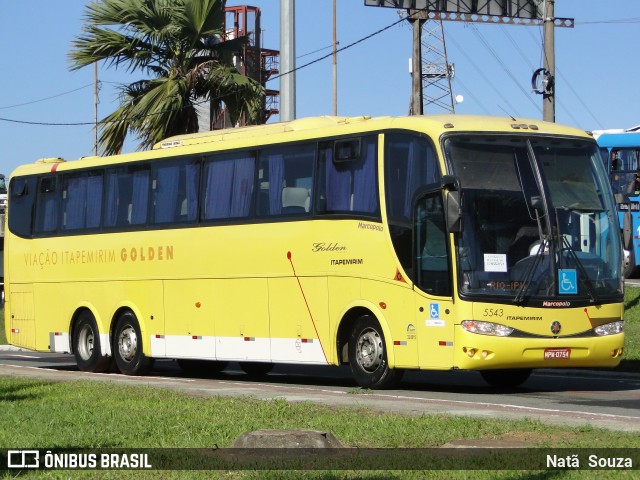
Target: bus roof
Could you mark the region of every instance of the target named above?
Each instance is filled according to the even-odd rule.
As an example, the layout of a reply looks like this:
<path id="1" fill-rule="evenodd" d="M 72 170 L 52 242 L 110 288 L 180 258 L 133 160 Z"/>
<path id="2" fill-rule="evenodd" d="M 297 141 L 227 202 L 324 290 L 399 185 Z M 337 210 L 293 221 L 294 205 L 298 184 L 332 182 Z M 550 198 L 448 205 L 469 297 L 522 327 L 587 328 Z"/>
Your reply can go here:
<path id="1" fill-rule="evenodd" d="M 353 135 L 390 129 L 410 129 L 426 132 L 435 139 L 448 132 L 483 132 L 545 134 L 552 134 L 577 137 L 593 138 L 587 131 L 540 120 L 474 115 L 420 115 L 422 116 L 378 117 L 361 116 L 355 117 L 325 116 L 304 118 L 286 122 L 210 131 L 174 136 L 156 144 L 151 150 L 123 154 L 116 157 L 84 157 L 76 161 L 67 162 L 63 159 L 54 157 L 41 159 L 32 164 L 18 167 L 11 175 L 20 175 L 68 170 L 92 166 L 102 166 L 158 158 L 159 150 L 166 150 L 161 156 L 192 154 L 215 151 L 306 140 L 314 138 L 332 137 L 344 135 Z"/>
<path id="2" fill-rule="evenodd" d="M 597 137 L 597 142 L 600 146 L 612 148 L 615 147 L 640 147 L 640 132 L 637 132 L 616 132 L 604 133 Z"/>
<path id="3" fill-rule="evenodd" d="M 422 115 L 423 116 L 385 117 L 377 117 L 361 116 L 355 117 L 325 116 L 304 118 L 291 121 L 262 125 L 202 132 L 171 137 L 155 145 L 153 149 L 159 149 L 215 142 L 234 139 L 244 136 L 259 137 L 288 132 L 300 132 L 313 129 L 320 130 L 330 130 L 351 125 L 367 122 L 366 127 L 362 130 L 375 130 L 387 128 L 403 128 L 417 127 L 434 133 L 435 138 L 445 131 L 493 131 L 504 132 L 518 130 L 530 130 L 534 132 L 586 136 L 588 132 L 538 120 L 472 115 Z"/>

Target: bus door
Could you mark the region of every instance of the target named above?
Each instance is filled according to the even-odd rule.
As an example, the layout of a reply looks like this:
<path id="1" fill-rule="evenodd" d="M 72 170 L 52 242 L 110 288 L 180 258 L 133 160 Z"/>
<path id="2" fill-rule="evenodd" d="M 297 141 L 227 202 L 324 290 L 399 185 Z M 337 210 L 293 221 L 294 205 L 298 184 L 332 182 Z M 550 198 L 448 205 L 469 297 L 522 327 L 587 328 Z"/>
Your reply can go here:
<path id="1" fill-rule="evenodd" d="M 419 348 L 419 368 L 450 368 L 453 364 L 454 313 L 452 293 L 451 257 L 448 244 L 449 238 L 445 223 L 445 212 L 441 190 L 429 192 L 419 198 L 415 206 L 414 217 L 415 278 L 417 331 Z"/>

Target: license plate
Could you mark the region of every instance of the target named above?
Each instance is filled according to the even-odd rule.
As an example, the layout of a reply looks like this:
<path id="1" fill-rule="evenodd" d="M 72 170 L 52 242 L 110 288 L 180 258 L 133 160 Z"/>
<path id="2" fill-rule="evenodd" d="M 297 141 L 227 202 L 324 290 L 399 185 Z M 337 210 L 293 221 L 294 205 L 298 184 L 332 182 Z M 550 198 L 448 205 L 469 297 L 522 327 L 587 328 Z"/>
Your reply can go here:
<path id="1" fill-rule="evenodd" d="M 544 359 L 570 359 L 571 348 L 548 348 L 544 350 Z"/>

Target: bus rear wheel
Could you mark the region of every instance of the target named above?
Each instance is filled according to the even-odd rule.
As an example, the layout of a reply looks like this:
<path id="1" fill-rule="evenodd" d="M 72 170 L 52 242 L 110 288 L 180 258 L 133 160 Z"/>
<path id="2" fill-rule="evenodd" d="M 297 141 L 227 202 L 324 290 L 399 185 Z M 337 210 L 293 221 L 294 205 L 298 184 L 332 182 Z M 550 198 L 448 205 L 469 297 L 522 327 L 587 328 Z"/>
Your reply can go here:
<path id="1" fill-rule="evenodd" d="M 403 370 L 391 369 L 388 364 L 385 340 L 382 330 L 378 322 L 372 316 L 366 315 L 359 318 L 355 323 L 349 338 L 349 361 L 352 374 L 357 383 L 362 387 L 379 389 L 390 388 L 396 385 L 402 377 Z"/>
<path id="2" fill-rule="evenodd" d="M 92 313 L 85 310 L 79 314 L 78 320 L 73 333 L 73 348 L 74 354 L 78 368 L 82 371 L 101 373 L 108 371 L 111 368 L 112 358 L 102 355 L 99 331 L 94 317 Z"/>
<path id="3" fill-rule="evenodd" d="M 116 324 L 114 335 L 114 355 L 116 364 L 121 373 L 128 375 L 143 375 L 149 371 L 153 364 L 153 359 L 146 357 L 143 353 L 143 344 L 142 337 L 139 325 L 135 315 L 131 312 L 125 312 L 119 318 Z"/>
<path id="4" fill-rule="evenodd" d="M 494 387 L 511 388 L 518 387 L 528 379 L 532 373 L 532 369 L 501 369 L 499 370 L 486 370 L 480 372 L 484 380 L 490 385 Z"/>

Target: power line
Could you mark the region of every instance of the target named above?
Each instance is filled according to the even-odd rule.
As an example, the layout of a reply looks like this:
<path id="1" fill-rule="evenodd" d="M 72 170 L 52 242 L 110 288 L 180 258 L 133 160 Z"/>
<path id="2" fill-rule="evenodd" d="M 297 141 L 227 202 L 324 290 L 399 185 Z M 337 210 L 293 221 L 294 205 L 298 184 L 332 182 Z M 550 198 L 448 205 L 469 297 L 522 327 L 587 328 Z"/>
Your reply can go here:
<path id="1" fill-rule="evenodd" d="M 18 104 L 11 105 L 0 107 L 0 111 L 1 110 L 19 107 L 29 105 L 46 101 L 66 95 L 70 94 L 89 87 L 94 86 L 93 81 L 92 83 L 79 87 L 75 89 L 58 94 L 36 100 L 31 101 Z"/>
<path id="2" fill-rule="evenodd" d="M 575 22 L 575 25 L 583 25 L 606 24 L 631 24 L 640 23 L 640 17 L 632 17 L 634 18 L 615 19 L 607 20 L 585 21 Z"/>
<path id="3" fill-rule="evenodd" d="M 515 76 L 509 69 L 496 52 L 491 46 L 490 44 L 480 32 L 474 24 L 471 24 L 472 30 L 480 40 L 481 42 L 499 64 L 503 70 L 513 82 L 522 93 L 532 104 L 536 108 L 540 111 L 540 107 L 535 102 L 529 95 L 527 91 L 523 88 L 515 77 Z"/>
<path id="4" fill-rule="evenodd" d="M 333 48 L 333 44 L 332 44 L 312 51 L 298 56 L 296 58 L 300 59 L 301 58 L 312 55 L 312 54 L 320 52 L 331 48 L 332 49 Z M 339 45 L 339 42 L 337 42 L 336 45 Z"/>
<path id="5" fill-rule="evenodd" d="M 0 121 L 29 125 L 52 126 L 80 126 L 95 125 L 95 122 L 70 122 L 66 123 L 56 122 L 44 122 L 21 120 L 12 119 L 0 117 Z M 347 45 L 336 50 L 336 53 L 346 50 L 386 31 L 411 17 L 410 15 L 380 29 Z M 312 65 L 333 56 L 332 52 L 291 70 L 270 78 L 269 81 L 276 79 Z M 209 102 L 212 99 L 208 99 L 202 102 L 194 103 L 193 106 Z M 100 121 L 99 124 L 113 123 L 117 121 L 108 122 Z M 155 114 L 161 114 L 171 110 L 160 112 Z M 316 50 L 319 51 L 323 50 L 327 47 Z M 116 83 L 114 82 L 106 82 L 109 83 Z M 80 88 L 86 88 L 86 86 Z M 149 116 L 154 114 L 149 114 Z M 223 97 L 218 98 L 222 99 Z"/>
<path id="6" fill-rule="evenodd" d="M 574 95 L 578 101 L 595 122 L 600 128 L 605 129 L 599 120 L 584 101 L 581 95 L 579 95 L 573 87 L 573 84 L 562 74 L 562 70 L 556 66 L 555 70 L 557 75 L 562 79 L 565 85 Z M 572 114 L 570 110 L 565 107 L 561 102 L 559 102 L 570 118 L 574 121 L 576 125 L 580 124 Z M 537 43 L 537 41 L 533 34 L 529 30 L 528 32 L 533 41 Z"/>
<path id="7" fill-rule="evenodd" d="M 508 39 L 514 48 L 532 71 L 533 71 L 537 68 L 534 65 L 527 57 L 524 53 L 519 44 L 515 41 L 511 35 L 504 26 L 500 25 L 500 28 L 502 32 Z M 575 125 L 579 124 L 578 120 L 574 117 L 570 110 L 565 108 L 562 102 L 558 99 L 555 99 L 561 107 L 565 109 L 568 115 L 573 121 Z M 556 72 L 558 72 L 558 68 L 556 66 Z"/>
<path id="8" fill-rule="evenodd" d="M 455 36 L 450 36 L 449 41 L 453 43 L 459 51 L 469 62 L 477 71 L 479 75 L 483 78 L 496 94 L 498 96 L 502 99 L 511 110 L 510 114 L 518 116 L 517 111 L 514 106 L 510 104 L 508 100 L 495 86 L 493 82 L 489 79 L 481 68 L 479 68 L 472 58 L 467 54 L 465 49 L 461 47 L 459 43 L 455 40 Z"/>
<path id="9" fill-rule="evenodd" d="M 64 123 L 60 122 L 45 122 L 31 121 L 11 119 L 0 117 L 0 121 L 4 121 L 6 122 L 30 125 L 49 126 L 89 126 L 87 125 L 95 126 L 96 122 L 95 121 L 87 122 L 68 122 Z M 218 97 L 208 98 L 199 102 L 195 102 L 178 109 L 178 108 L 167 109 L 156 112 L 150 113 L 141 117 L 140 115 L 133 115 L 129 118 L 134 119 L 145 118 L 166 113 L 185 109 L 209 103 L 210 101 L 223 100 L 226 95 Z M 115 123 L 119 123 L 130 119 L 125 117 L 124 119 L 108 121 L 102 120 L 97 123 L 103 125 Z"/>
<path id="10" fill-rule="evenodd" d="M 397 21 L 382 28 L 345 46 L 335 50 L 336 53 L 341 52 L 378 35 L 388 30 L 401 23 L 422 11 L 420 10 L 406 17 L 401 18 Z M 288 75 L 333 56 L 333 52 L 330 53 L 305 64 L 275 76 L 270 77 L 269 81 L 277 79 L 283 76 Z"/>

